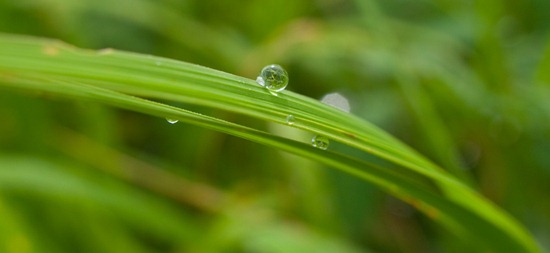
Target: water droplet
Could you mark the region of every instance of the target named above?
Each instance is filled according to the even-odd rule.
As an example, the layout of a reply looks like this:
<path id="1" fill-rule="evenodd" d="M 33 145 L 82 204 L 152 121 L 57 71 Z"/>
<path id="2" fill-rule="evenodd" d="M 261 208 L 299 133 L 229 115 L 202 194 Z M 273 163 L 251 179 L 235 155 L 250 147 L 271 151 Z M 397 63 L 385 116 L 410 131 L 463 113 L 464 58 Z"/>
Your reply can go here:
<path id="1" fill-rule="evenodd" d="M 159 61 L 157 61 L 154 63 L 158 66 L 161 66 L 163 64 Z"/>
<path id="2" fill-rule="evenodd" d="M 288 115 L 286 119 L 286 123 L 289 125 L 293 125 L 295 122 L 295 117 L 292 115 Z"/>
<path id="3" fill-rule="evenodd" d="M 312 146 L 320 149 L 325 150 L 327 149 L 330 143 L 328 137 L 323 136 L 319 135 L 317 135 L 312 138 Z"/>
<path id="4" fill-rule="evenodd" d="M 264 67 L 261 71 L 260 76 L 257 77 L 256 81 L 262 86 L 273 92 L 279 92 L 285 89 L 288 83 L 289 79 L 288 74 L 281 66 L 274 64 Z"/>
<path id="5" fill-rule="evenodd" d="M 166 118 L 167 122 L 171 124 L 174 124 L 178 122 L 178 121 L 179 120 L 175 119 Z"/>
<path id="6" fill-rule="evenodd" d="M 350 106 L 347 98 L 338 93 L 332 93 L 325 95 L 321 100 L 322 103 L 332 106 L 346 112 L 350 112 Z"/>

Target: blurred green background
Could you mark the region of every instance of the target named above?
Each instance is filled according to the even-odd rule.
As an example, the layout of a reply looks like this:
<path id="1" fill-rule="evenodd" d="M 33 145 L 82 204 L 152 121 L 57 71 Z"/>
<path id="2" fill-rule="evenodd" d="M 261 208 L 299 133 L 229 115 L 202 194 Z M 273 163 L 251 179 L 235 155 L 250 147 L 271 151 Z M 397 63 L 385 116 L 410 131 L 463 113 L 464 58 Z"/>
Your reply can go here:
<path id="1" fill-rule="evenodd" d="M 380 126 L 474 187 L 525 225 L 545 250 L 550 249 L 550 43 L 550 2 L 543 0 L 518 1 L 400 0 L 373 1 L 331 0 L 268 0 L 228 1 L 169 0 L 0 0 L 0 32 L 56 38 L 82 48 L 113 48 L 183 60 L 254 79 L 262 67 L 273 62 L 284 66 L 290 74 L 289 90 L 315 98 L 337 91 L 349 98 L 353 113 Z M 450 252 L 464 252 L 453 236 L 404 203 L 355 178 L 296 157 L 240 139 L 185 124 L 168 124 L 165 120 L 82 101 L 71 101 L 43 94 L 0 90 L 0 252 Z M 296 138 L 312 138 L 306 134 L 236 114 L 187 105 L 174 105 Z M 330 147 L 359 157 L 364 155 L 336 143 Z"/>

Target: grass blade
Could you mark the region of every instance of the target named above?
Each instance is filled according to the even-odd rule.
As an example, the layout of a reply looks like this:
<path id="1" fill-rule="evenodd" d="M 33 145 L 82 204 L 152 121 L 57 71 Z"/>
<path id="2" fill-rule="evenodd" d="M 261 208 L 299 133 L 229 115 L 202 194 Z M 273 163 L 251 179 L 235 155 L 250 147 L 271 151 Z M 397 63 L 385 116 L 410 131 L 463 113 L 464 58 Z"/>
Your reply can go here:
<path id="1" fill-rule="evenodd" d="M 109 50 L 98 51 L 82 50 L 55 41 L 4 35 L 0 39 L 0 83 L 11 88 L 38 90 L 80 99 L 89 99 L 102 103 L 161 117 L 167 117 L 236 136 L 308 158 L 341 170 L 372 183 L 410 203 L 469 243 L 481 249 L 493 252 L 538 252 L 538 248 L 526 230 L 509 216 L 451 175 L 386 133 L 365 121 L 309 98 L 287 91 L 275 96 L 258 86 L 251 80 L 204 67 L 167 59 Z M 316 134 L 320 134 L 393 162 L 401 166 L 393 170 L 383 168 L 334 152 L 315 149 L 309 145 L 277 136 L 255 129 L 140 98 L 135 96 L 191 103 L 235 112 L 266 120 L 284 124 L 287 115 L 294 115 L 296 120 L 293 126 Z"/>

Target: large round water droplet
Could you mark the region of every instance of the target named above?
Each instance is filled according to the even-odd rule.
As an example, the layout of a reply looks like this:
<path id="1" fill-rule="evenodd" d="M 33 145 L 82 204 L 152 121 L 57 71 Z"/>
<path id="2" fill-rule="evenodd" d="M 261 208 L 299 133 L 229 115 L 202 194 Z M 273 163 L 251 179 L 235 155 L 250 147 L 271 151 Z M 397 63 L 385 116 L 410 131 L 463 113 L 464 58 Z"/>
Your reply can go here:
<path id="1" fill-rule="evenodd" d="M 312 146 L 320 149 L 325 150 L 327 149 L 330 143 L 328 138 L 324 136 L 318 135 L 317 135 L 312 138 Z"/>
<path id="2" fill-rule="evenodd" d="M 279 92 L 285 89 L 288 83 L 289 78 L 287 73 L 281 66 L 274 64 L 264 67 L 261 72 L 256 81 L 262 86 L 273 92 Z"/>
<path id="3" fill-rule="evenodd" d="M 293 125 L 295 122 L 295 117 L 292 115 L 288 115 L 286 119 L 286 123 L 289 125 Z"/>
<path id="4" fill-rule="evenodd" d="M 167 122 L 171 124 L 174 124 L 178 122 L 178 121 L 179 120 L 175 119 L 166 118 Z"/>

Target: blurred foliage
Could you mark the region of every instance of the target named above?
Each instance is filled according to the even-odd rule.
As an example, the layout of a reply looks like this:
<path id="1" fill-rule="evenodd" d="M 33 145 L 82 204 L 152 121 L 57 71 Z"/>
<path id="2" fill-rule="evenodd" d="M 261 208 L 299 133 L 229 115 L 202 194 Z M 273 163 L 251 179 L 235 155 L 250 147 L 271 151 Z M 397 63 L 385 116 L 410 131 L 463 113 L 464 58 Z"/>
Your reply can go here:
<path id="1" fill-rule="evenodd" d="M 230 1 L 124 0 L 1 0 L 0 5 L 0 31 L 57 38 L 80 47 L 101 49 L 107 47 L 168 57 L 196 63 L 254 79 L 263 66 L 274 62 L 285 66 L 290 75 L 289 89 L 314 98 L 336 91 L 348 96 L 354 113 L 384 128 L 473 186 L 526 225 L 543 247 L 550 250 L 550 202 L 545 201 L 550 188 L 550 18 L 550 3 L 544 0 L 514 1 L 391 0 L 387 1 L 303 0 Z M 37 93 L 17 93 L 0 90 L 0 252 L 464 252 L 451 236 L 407 205 L 348 175 L 321 168 L 318 164 L 233 137 L 187 125 L 168 125 L 165 120 L 84 102 L 69 102 Z M 282 132 L 276 125 L 225 112 L 196 108 L 202 113 Z M 296 138 L 310 138 L 300 132 Z"/>

